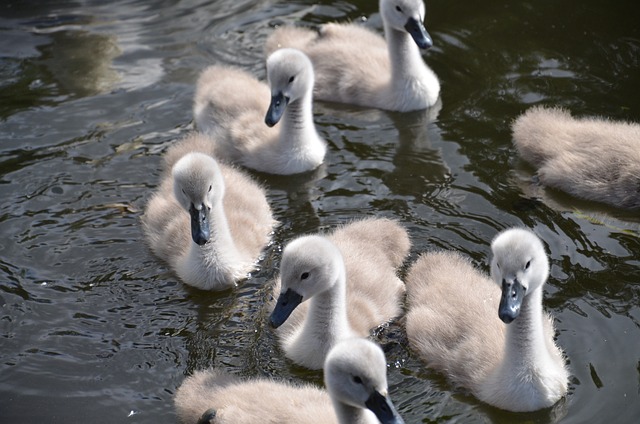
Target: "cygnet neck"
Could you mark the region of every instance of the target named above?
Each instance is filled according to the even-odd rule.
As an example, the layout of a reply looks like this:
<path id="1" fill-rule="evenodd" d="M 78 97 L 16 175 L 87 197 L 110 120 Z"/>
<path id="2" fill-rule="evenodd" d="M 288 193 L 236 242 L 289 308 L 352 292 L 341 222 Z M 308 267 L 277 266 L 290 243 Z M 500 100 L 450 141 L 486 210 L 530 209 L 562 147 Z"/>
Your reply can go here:
<path id="1" fill-rule="evenodd" d="M 318 343 L 325 351 L 325 355 L 336 342 L 353 336 L 353 332 L 349 324 L 346 305 L 346 273 L 344 268 L 344 264 L 340 261 L 338 274 L 332 287 L 325 291 L 316 294 L 309 300 L 310 304 L 304 326 L 303 332 L 307 334 L 314 334 L 318 338 Z"/>
<path id="2" fill-rule="evenodd" d="M 541 286 L 540 286 L 525 296 L 522 302 L 520 314 L 513 322 L 507 325 L 506 338 L 505 364 L 511 364 L 512 367 L 520 370 L 542 368 L 536 364 L 545 363 L 549 357 L 544 336 L 542 301 L 543 291 Z"/>
<path id="3" fill-rule="evenodd" d="M 362 409 L 362 408 L 349 405 L 337 399 L 332 398 L 332 402 L 339 422 L 341 424 L 372 424 L 370 420 L 367 419 L 366 410 Z M 379 422 L 376 419 L 375 423 Z"/>
<path id="4" fill-rule="evenodd" d="M 318 139 L 313 121 L 312 102 L 312 94 L 310 88 L 303 96 L 290 102 L 286 108 L 281 122 L 280 143 L 290 146 L 293 145 L 301 145 L 313 140 Z"/>
<path id="5" fill-rule="evenodd" d="M 406 87 L 407 81 L 419 79 L 423 73 L 424 63 L 421 55 L 420 50 L 411 36 L 408 32 L 395 29 L 385 24 L 384 29 L 390 61 L 391 71 L 391 84 L 398 90 L 402 90 Z"/>

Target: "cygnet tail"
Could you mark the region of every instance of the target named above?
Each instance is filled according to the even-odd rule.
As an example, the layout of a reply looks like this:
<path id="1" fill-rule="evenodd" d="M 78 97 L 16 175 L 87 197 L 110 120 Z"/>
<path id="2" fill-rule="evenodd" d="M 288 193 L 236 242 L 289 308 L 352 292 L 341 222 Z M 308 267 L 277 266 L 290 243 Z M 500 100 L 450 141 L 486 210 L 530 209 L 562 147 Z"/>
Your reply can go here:
<path id="1" fill-rule="evenodd" d="M 171 146 L 167 151 L 165 155 L 165 162 L 164 167 L 165 171 L 170 171 L 175 163 L 186 154 L 196 152 L 205 154 L 210 156 L 214 155 L 215 142 L 209 137 L 200 133 L 194 132 L 189 134 L 182 139 Z"/>
<path id="2" fill-rule="evenodd" d="M 384 219 L 380 220 L 377 220 L 378 231 L 383 240 L 383 248 L 387 253 L 387 255 L 393 267 L 397 268 L 401 266 L 409 252 L 411 246 L 411 242 L 407 230 L 398 223 L 392 220 Z"/>
<path id="3" fill-rule="evenodd" d="M 382 257 L 386 257 L 392 267 L 396 268 L 402 265 L 409 252 L 411 244 L 407 230 L 397 222 L 393 220 L 384 218 L 371 218 L 353 222 L 338 230 L 332 238 L 337 239 L 342 238 L 377 247 L 378 252 L 382 252 Z"/>
<path id="4" fill-rule="evenodd" d="M 310 29 L 291 26 L 283 26 L 276 29 L 271 36 L 269 36 L 265 44 L 265 52 L 267 56 L 279 49 L 284 48 L 292 48 L 300 50 L 304 52 L 309 44 L 315 40 L 318 36 L 316 32 Z"/>
<path id="5" fill-rule="evenodd" d="M 574 124 L 574 120 L 568 111 L 558 108 L 533 107 L 517 118 L 512 126 L 514 144 L 522 158 L 536 167 L 540 167 L 547 161 L 553 158 L 561 151 L 565 150 L 571 142 L 570 132 Z"/>

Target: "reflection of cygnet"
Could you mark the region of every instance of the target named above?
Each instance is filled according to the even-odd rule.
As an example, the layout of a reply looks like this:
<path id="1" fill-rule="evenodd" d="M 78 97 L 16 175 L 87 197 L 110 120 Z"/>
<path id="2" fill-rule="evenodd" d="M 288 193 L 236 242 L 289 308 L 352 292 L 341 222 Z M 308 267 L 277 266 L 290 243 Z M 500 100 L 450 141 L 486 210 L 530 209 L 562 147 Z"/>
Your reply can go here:
<path id="1" fill-rule="evenodd" d="M 271 316 L 271 325 L 278 328 L 277 333 L 286 356 L 298 364 L 313 369 L 320 369 L 328 352 L 338 341 L 353 337 L 367 337 L 372 329 L 401 314 L 401 299 L 405 290 L 403 282 L 396 276 L 396 268 L 401 265 L 410 248 L 407 231 L 396 222 L 386 219 L 366 219 L 343 226 L 328 236 L 315 235 L 303 236 L 290 242 L 283 251 L 280 276 L 276 283 L 275 292 L 280 294 Z"/>
<path id="2" fill-rule="evenodd" d="M 360 25 L 330 23 L 322 26 L 319 33 L 308 29 L 287 26 L 279 28 L 267 39 L 266 48 L 268 53 L 282 47 L 291 47 L 299 49 L 307 54 L 313 63 L 316 75 L 314 94 L 317 99 L 358 105 L 402 112 L 422 109 L 432 106 L 439 97 L 440 85 L 435 73 L 424 63 L 420 51 L 432 46 L 431 38 L 424 28 L 425 8 L 422 0 L 380 0 L 379 6 L 386 39 Z"/>
<path id="3" fill-rule="evenodd" d="M 187 424 L 223 423 L 252 424 L 260 422 L 305 424 L 326 423 L 335 424 L 371 423 L 404 424 L 403 419 L 398 414 L 388 395 L 385 355 L 375 343 L 362 339 L 349 339 L 338 344 L 331 350 L 324 365 L 325 384 L 327 392 L 310 385 L 297 385 L 266 379 L 241 380 L 217 370 L 200 371 L 187 378 L 178 389 L 174 400 L 179 422 Z"/>
<path id="4" fill-rule="evenodd" d="M 212 147 L 210 139 L 195 133 L 171 148 L 166 157 L 167 164 L 173 167 L 165 176 L 159 189 L 150 200 L 142 219 L 143 227 L 152 251 L 167 263 L 186 284 L 205 290 L 220 290 L 232 287 L 256 267 L 256 262 L 262 250 L 268 244 L 274 223 L 264 190 L 245 174 L 231 167 L 220 164 L 211 156 L 203 152 Z"/>
<path id="5" fill-rule="evenodd" d="M 558 108 L 533 107 L 516 119 L 512 126 L 514 143 L 523 158 L 537 168 L 540 181 L 546 185 L 560 189 L 580 198 L 598 201 L 622 208 L 640 208 L 640 124 L 610 121 L 599 118 L 587 118 L 579 119 L 571 117 L 570 113 Z"/>
<path id="6" fill-rule="evenodd" d="M 408 339 L 411 346 L 428 365 L 445 373 L 452 382 L 468 388 L 478 399 L 503 409 L 513 411 L 532 411 L 552 406 L 567 392 L 568 374 L 562 353 L 553 341 L 554 333 L 552 318 L 542 310 L 543 287 L 548 276 L 549 264 L 542 242 L 531 232 L 524 229 L 509 229 L 499 234 L 492 243 L 493 258 L 491 268 L 492 281 L 473 267 L 469 260 L 453 252 L 440 252 L 423 254 L 410 269 L 406 278 L 408 310 L 406 321 Z"/>
<path id="7" fill-rule="evenodd" d="M 216 145 L 215 152 L 217 158 L 260 171 L 275 174 L 292 174 L 313 170 L 323 162 L 326 151 L 326 143 L 318 135 L 313 121 L 312 106 L 312 95 L 314 76 L 312 64 L 304 54 L 294 49 L 282 49 L 273 53 L 267 60 L 268 86 L 241 69 L 224 66 L 212 66 L 204 70 L 198 80 L 195 97 L 194 112 L 197 129 L 213 136 Z"/>

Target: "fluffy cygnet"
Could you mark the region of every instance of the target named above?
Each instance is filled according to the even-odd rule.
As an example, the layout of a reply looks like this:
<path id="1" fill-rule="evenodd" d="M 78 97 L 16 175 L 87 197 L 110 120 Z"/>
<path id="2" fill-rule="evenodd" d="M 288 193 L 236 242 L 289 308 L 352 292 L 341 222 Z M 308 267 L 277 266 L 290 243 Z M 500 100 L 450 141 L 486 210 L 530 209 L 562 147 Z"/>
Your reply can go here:
<path id="1" fill-rule="evenodd" d="M 232 167 L 219 163 L 208 152 L 212 146 L 209 139 L 199 134 L 192 134 L 171 148 L 166 155 L 167 169 L 160 187 L 147 204 L 142 220 L 144 231 L 152 251 L 159 257 L 168 263 L 182 281 L 197 288 L 208 290 L 222 290 L 233 286 L 255 268 L 260 254 L 270 240 L 272 229 L 275 223 L 264 190 L 246 174 Z"/>
<path id="2" fill-rule="evenodd" d="M 267 60 L 267 74 L 269 85 L 259 81 L 241 69 L 220 65 L 211 66 L 203 71 L 197 83 L 194 106 L 194 115 L 197 128 L 213 137 L 216 146 L 215 153 L 218 158 L 266 173 L 288 175 L 313 170 L 323 162 L 326 151 L 326 142 L 318 135 L 313 121 L 312 104 L 312 93 L 314 81 L 313 67 L 306 55 L 296 49 L 281 49 L 272 53 Z"/>
<path id="3" fill-rule="evenodd" d="M 187 378 L 175 393 L 175 405 L 180 422 L 186 424 L 253 424 L 257 423 L 326 424 L 403 424 L 404 422 L 397 412 L 389 397 L 386 376 L 386 362 L 383 352 L 375 343 L 362 339 L 350 339 L 337 344 L 329 354 L 324 366 L 326 392 L 310 385 L 298 385 L 267 379 L 241 380 L 217 370 L 200 371 Z"/>
<path id="4" fill-rule="evenodd" d="M 492 243 L 491 279 L 474 268 L 469 260 L 454 252 L 439 252 L 423 254 L 410 269 L 406 278 L 408 306 L 406 325 L 410 345 L 428 365 L 445 373 L 452 382 L 467 388 L 482 401 L 503 409 L 513 411 L 531 411 L 552 406 L 567 393 L 568 373 L 562 353 L 555 343 L 552 318 L 544 312 L 542 307 L 543 287 L 549 272 L 549 264 L 543 245 L 536 235 L 526 229 L 509 229 L 499 234 Z"/>
<path id="5" fill-rule="evenodd" d="M 617 207 L 633 209 L 640 208 L 640 123 L 617 122 L 599 118 L 573 118 L 569 112 L 559 108 L 533 107 L 516 119 L 512 126 L 514 143 L 523 158 L 537 168 L 540 182 L 548 186 L 560 189 L 577 197 L 606 203 Z"/>
<path id="6" fill-rule="evenodd" d="M 293 47 L 306 53 L 313 63 L 316 75 L 314 94 L 317 99 L 403 112 L 428 108 L 436 104 L 440 91 L 440 84 L 436 75 L 423 61 L 420 50 L 432 47 L 432 39 L 424 28 L 425 8 L 423 0 L 380 0 L 379 7 L 384 27 L 385 38 L 360 25 L 332 23 L 323 25 L 318 33 L 309 29 L 289 26 L 279 27 L 268 39 L 266 45 L 267 54 L 281 47 Z"/>
<path id="7" fill-rule="evenodd" d="M 329 350 L 340 340 L 353 337 L 367 337 L 372 329 L 387 322 L 400 314 L 402 310 L 402 299 L 405 289 L 403 282 L 396 276 L 396 270 L 402 263 L 410 248 L 410 241 L 406 230 L 396 222 L 388 219 L 364 219 L 341 227 L 331 234 L 302 236 L 290 242 L 284 249 L 275 291 L 279 296 L 270 318 L 272 326 L 277 327 L 277 333 L 286 356 L 298 364 L 313 369 L 320 369 Z"/>

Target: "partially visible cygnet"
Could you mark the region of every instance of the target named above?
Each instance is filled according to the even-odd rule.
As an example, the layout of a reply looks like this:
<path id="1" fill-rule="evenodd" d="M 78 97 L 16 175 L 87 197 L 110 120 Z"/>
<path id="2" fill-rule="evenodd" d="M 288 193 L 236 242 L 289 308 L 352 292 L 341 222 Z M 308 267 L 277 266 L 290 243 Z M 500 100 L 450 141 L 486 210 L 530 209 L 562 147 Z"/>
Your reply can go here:
<path id="1" fill-rule="evenodd" d="M 180 423 L 187 424 L 252 424 L 266 422 L 270 423 L 289 424 L 404 424 L 389 397 L 386 375 L 386 362 L 383 351 L 376 344 L 363 339 L 350 339 L 337 344 L 329 354 L 324 366 L 326 392 L 307 384 L 298 385 L 267 379 L 241 380 L 217 370 L 200 371 L 187 378 L 177 390 L 174 401 Z"/>
<path id="2" fill-rule="evenodd" d="M 558 108 L 533 107 L 516 119 L 512 126 L 514 143 L 523 158 L 537 168 L 540 182 L 548 186 L 557 188 L 577 197 L 606 203 L 613 206 L 632 209 L 640 208 L 640 123 L 617 122 L 600 118 L 573 118 L 568 111 Z"/>

